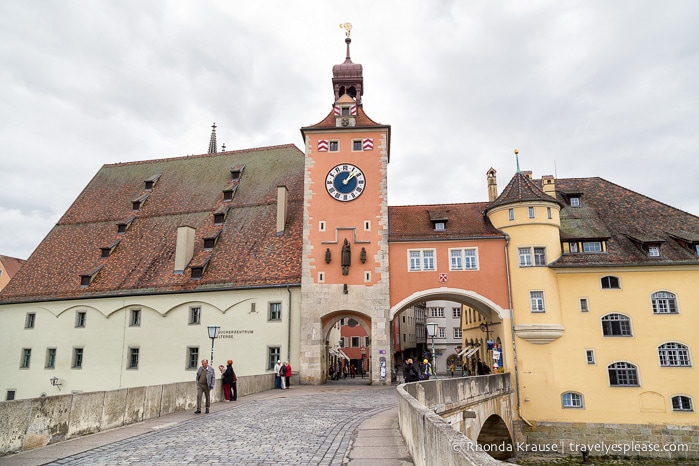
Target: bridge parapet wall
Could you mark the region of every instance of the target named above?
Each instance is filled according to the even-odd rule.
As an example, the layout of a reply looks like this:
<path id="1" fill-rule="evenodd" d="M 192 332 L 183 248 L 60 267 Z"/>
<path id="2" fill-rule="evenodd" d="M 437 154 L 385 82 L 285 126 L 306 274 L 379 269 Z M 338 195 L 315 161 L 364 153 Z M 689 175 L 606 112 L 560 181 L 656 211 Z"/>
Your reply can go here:
<path id="1" fill-rule="evenodd" d="M 503 404 L 502 414 L 509 413 L 504 418 L 511 427 L 511 403 L 512 391 L 509 374 L 496 374 L 496 375 L 451 379 L 440 379 L 400 385 L 398 389 L 399 399 L 399 424 L 403 437 L 416 465 L 481 465 L 486 466 L 503 464 L 477 448 L 477 444 L 462 432 L 470 429 L 477 436 L 484 420 L 495 407 Z"/>
<path id="2" fill-rule="evenodd" d="M 61 441 L 110 429 L 185 410 L 193 409 L 196 402 L 196 383 L 192 381 L 153 386 L 128 388 L 109 391 L 77 393 L 39 398 L 0 402 L 0 456 L 32 449 Z M 238 396 L 246 395 L 272 389 L 275 382 L 273 373 L 253 376 L 240 376 L 237 383 Z M 215 389 L 211 394 L 212 402 L 223 400 L 222 385 L 217 381 Z"/>

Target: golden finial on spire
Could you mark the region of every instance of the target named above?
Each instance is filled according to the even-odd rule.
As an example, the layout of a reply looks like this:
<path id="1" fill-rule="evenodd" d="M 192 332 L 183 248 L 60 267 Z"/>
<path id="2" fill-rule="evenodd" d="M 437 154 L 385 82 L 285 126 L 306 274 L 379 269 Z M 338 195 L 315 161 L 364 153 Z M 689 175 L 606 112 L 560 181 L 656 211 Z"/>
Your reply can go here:
<path id="1" fill-rule="evenodd" d="M 348 22 L 346 22 L 341 24 L 340 23 L 339 27 L 345 29 L 346 33 L 346 37 L 350 37 L 351 30 L 352 28 L 352 24 Z"/>

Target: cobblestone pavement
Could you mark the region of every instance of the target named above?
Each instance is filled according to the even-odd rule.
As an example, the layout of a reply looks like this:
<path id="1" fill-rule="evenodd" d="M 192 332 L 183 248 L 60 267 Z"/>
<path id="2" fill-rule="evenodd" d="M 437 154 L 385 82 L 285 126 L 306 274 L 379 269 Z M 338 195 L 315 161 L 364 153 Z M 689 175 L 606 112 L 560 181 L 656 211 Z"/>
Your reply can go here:
<path id="1" fill-rule="evenodd" d="M 188 465 L 192 464 L 249 465 L 340 465 L 348 462 L 348 449 L 354 430 L 366 419 L 397 405 L 395 386 L 341 386 L 337 385 L 320 390 L 297 385 L 286 391 L 273 390 L 227 403 L 218 403 L 213 406 L 224 407 L 209 414 L 191 415 L 191 419 L 128 439 L 101 446 L 49 463 L 53 465 L 124 465 L 128 464 L 149 465 Z"/>

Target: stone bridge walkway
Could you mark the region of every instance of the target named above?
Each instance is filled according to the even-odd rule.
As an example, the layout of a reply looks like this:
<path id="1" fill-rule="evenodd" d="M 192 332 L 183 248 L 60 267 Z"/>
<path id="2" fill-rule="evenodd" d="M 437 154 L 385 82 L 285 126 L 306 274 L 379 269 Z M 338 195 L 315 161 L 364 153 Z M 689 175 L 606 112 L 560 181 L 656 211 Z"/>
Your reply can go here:
<path id="1" fill-rule="evenodd" d="M 397 426 L 397 396 L 394 386 L 373 386 L 353 384 L 336 384 L 323 386 L 293 386 L 288 391 L 272 390 L 240 398 L 235 402 L 213 404 L 210 414 L 178 413 L 147 421 L 13 455 L 0 457 L 0 464 L 17 466 L 46 464 L 57 465 L 191 465 L 195 464 L 246 465 L 294 464 L 299 465 L 342 465 L 361 466 L 380 463 L 384 466 L 413 464 Z"/>

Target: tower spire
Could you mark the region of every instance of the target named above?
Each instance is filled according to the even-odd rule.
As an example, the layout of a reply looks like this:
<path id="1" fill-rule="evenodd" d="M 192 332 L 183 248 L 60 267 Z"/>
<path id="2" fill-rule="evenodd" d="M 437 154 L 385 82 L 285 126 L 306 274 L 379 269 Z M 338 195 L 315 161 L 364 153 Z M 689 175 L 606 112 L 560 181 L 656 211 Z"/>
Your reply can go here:
<path id="1" fill-rule="evenodd" d="M 333 66 L 333 79 L 332 79 L 335 98 L 335 102 L 343 95 L 348 94 L 355 100 L 358 106 L 362 107 L 363 83 L 363 72 L 362 65 L 353 63 L 350 57 L 350 45 L 351 41 L 350 34 L 352 27 L 351 23 L 341 23 L 339 27 L 345 29 L 346 57 L 345 61 L 341 64 Z"/>
<path id="2" fill-rule="evenodd" d="M 216 126 L 215 121 L 212 126 L 212 130 L 209 143 L 208 154 L 212 154 L 217 153 L 216 132 Z"/>

